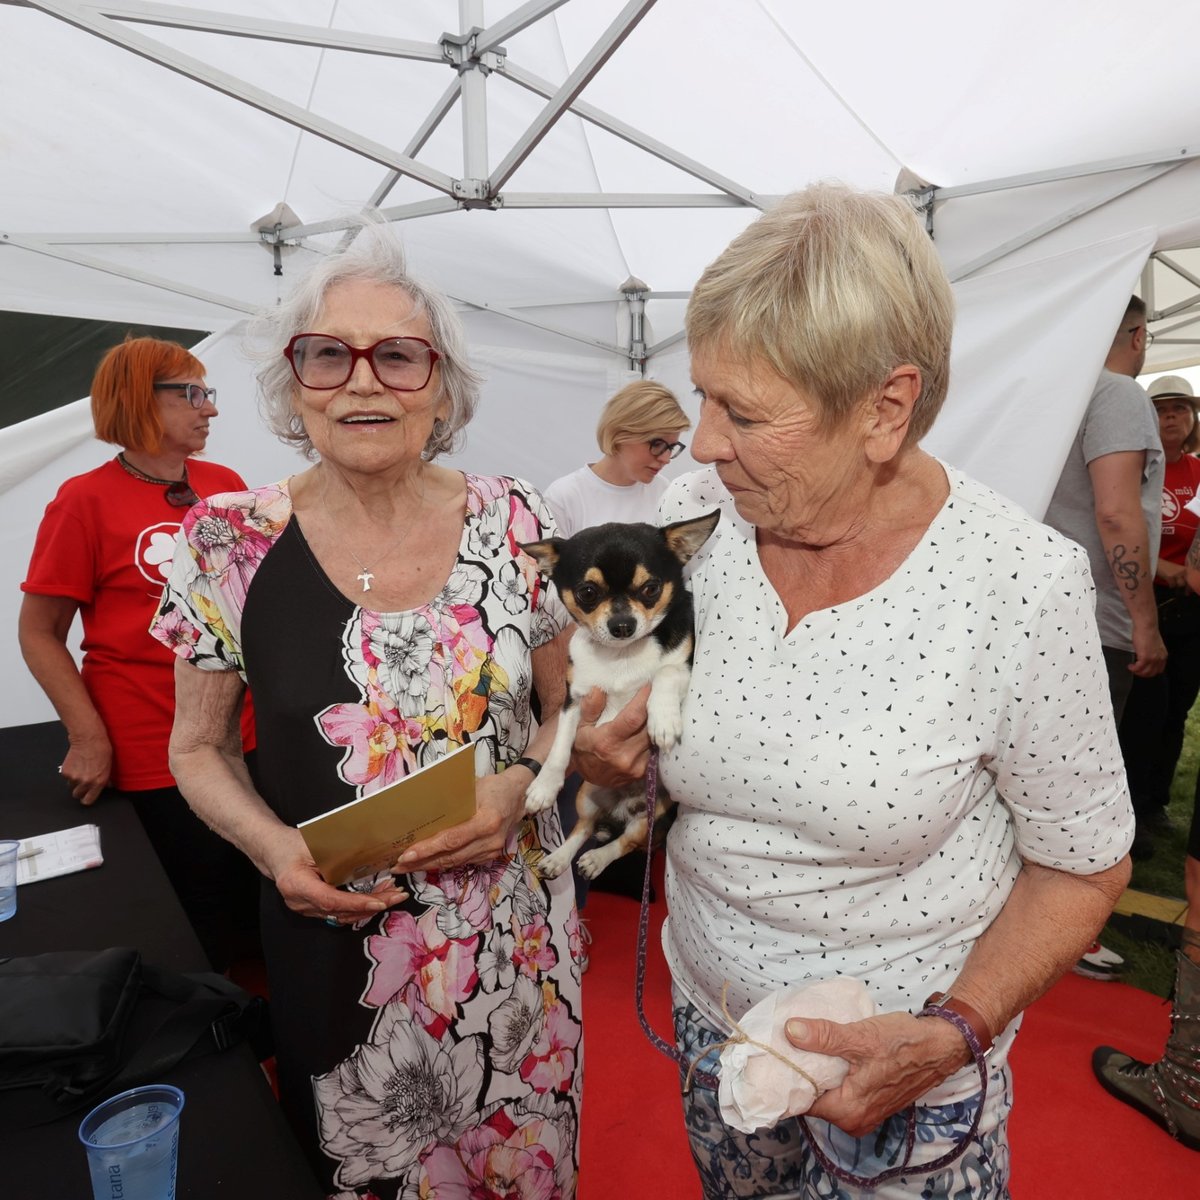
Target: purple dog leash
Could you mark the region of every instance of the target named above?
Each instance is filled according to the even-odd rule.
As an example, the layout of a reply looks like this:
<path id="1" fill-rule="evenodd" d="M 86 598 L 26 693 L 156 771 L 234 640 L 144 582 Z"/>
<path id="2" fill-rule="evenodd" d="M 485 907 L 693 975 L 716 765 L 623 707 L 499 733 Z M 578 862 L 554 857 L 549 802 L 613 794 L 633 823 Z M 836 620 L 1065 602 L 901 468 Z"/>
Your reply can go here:
<path id="1" fill-rule="evenodd" d="M 689 1071 L 691 1079 L 714 1091 L 718 1088 L 718 1079 L 710 1073 L 693 1069 L 693 1065 L 675 1046 L 659 1036 L 650 1025 L 644 1009 L 644 987 L 647 956 L 654 823 L 657 798 L 658 764 L 658 749 L 651 746 L 646 775 L 647 841 L 646 862 L 639 916 L 636 961 L 635 994 L 638 1019 L 650 1043 L 678 1064 L 682 1070 Z"/>
<path id="2" fill-rule="evenodd" d="M 859 1176 L 835 1163 L 823 1150 L 804 1115 L 797 1118 L 816 1160 L 825 1171 L 840 1181 L 859 1188 L 872 1189 L 889 1180 L 906 1175 L 929 1175 L 947 1166 L 963 1154 L 978 1130 L 988 1090 L 987 1069 L 983 1049 L 971 1025 L 955 1011 L 935 1005 L 927 1005 L 917 1016 L 941 1018 L 953 1024 L 967 1041 L 980 1077 L 981 1095 L 970 1126 L 950 1150 L 928 1163 L 912 1164 L 910 1160 L 915 1146 L 916 1123 L 915 1106 L 910 1105 L 905 1111 L 904 1157 L 900 1164 L 871 1177 Z M 659 1036 L 651 1026 L 644 1010 L 644 989 L 648 939 L 653 841 L 658 779 L 658 749 L 651 746 L 646 773 L 647 852 L 638 926 L 635 985 L 635 996 L 638 1020 L 650 1043 L 688 1073 L 688 1088 L 695 1083 L 715 1092 L 719 1085 L 717 1075 L 697 1069 L 677 1047 Z"/>

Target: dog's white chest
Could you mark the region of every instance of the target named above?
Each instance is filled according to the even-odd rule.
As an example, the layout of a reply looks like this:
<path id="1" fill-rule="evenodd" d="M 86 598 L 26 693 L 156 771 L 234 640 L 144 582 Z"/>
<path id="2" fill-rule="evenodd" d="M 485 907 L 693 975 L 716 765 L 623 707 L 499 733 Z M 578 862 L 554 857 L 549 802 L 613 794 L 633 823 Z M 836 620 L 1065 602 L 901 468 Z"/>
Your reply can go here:
<path id="1" fill-rule="evenodd" d="M 596 686 L 608 695 L 607 705 L 599 720 L 602 724 L 622 709 L 639 689 L 652 680 L 665 662 L 661 646 L 655 638 L 649 637 L 618 647 L 611 647 L 598 644 L 580 628 L 574 633 L 570 646 L 571 668 L 571 694 L 576 699 L 580 699 Z"/>

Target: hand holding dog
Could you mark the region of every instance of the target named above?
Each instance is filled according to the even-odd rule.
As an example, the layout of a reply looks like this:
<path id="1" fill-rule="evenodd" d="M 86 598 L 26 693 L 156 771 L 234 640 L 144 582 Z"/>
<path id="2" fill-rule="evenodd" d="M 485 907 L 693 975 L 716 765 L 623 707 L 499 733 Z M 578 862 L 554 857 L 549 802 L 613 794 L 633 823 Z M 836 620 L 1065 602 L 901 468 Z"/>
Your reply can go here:
<path id="1" fill-rule="evenodd" d="M 524 811 L 524 793 L 529 777 L 527 772 L 513 770 L 483 777 L 476 780 L 477 812 L 472 818 L 432 837 L 415 843 L 399 857 L 395 868 L 398 873 L 452 869 L 468 864 L 493 862 L 505 855 L 509 835 L 519 823 Z"/>
<path id="2" fill-rule="evenodd" d="M 599 688 L 593 688 L 581 703 L 580 720 L 574 743 L 573 766 L 588 782 L 603 786 L 620 788 L 644 777 L 648 763 L 650 740 L 647 731 L 647 706 L 651 686 L 645 685 L 613 719 L 601 725 L 595 724 L 604 709 L 606 696 Z"/>
<path id="3" fill-rule="evenodd" d="M 842 1085 L 823 1094 L 811 1105 L 808 1115 L 827 1120 L 856 1138 L 866 1135 L 892 1114 L 900 1111 L 970 1061 L 970 1053 L 962 1036 L 949 1022 L 894 1012 L 847 1024 L 818 1019 L 788 1020 L 785 1030 L 789 1042 L 799 1049 L 840 1057 L 850 1063 L 850 1069 Z"/>

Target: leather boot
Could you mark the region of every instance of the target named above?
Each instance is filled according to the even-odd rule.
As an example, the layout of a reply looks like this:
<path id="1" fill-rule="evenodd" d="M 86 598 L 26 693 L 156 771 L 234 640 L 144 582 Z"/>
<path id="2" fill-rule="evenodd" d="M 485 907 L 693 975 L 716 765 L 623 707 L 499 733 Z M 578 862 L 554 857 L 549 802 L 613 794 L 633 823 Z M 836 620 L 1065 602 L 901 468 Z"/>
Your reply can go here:
<path id="1" fill-rule="evenodd" d="M 1174 1001 L 1171 1016 L 1171 1028 L 1163 1057 L 1155 1063 L 1143 1063 L 1105 1045 L 1094 1050 L 1092 1065 L 1099 1082 L 1112 1095 L 1143 1113 L 1189 1149 L 1200 1151 L 1200 965 L 1181 952 L 1178 956 Z"/>

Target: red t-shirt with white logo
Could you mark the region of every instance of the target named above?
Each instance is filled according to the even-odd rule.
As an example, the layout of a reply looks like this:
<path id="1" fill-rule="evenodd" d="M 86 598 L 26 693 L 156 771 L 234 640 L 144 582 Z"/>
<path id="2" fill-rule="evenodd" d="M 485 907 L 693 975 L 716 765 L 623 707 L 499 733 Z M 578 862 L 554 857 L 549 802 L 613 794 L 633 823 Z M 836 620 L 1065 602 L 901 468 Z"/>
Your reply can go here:
<path id="1" fill-rule="evenodd" d="M 114 459 L 94 470 L 67 480 L 45 511 L 22 592 L 78 600 L 83 631 L 81 675 L 113 745 L 112 783 L 122 791 L 139 791 L 174 786 L 166 752 L 174 714 L 174 654 L 148 634 L 170 567 L 185 510 L 166 503 L 165 486 L 134 478 Z M 234 471 L 216 464 L 188 460 L 188 481 L 201 498 L 220 492 L 245 490 L 246 485 Z M 245 749 L 253 747 L 253 719 L 248 696 L 241 724 Z"/>
<path id="2" fill-rule="evenodd" d="M 1176 463 L 1167 462 L 1162 497 L 1162 539 L 1159 558 L 1181 565 L 1185 564 L 1187 553 L 1200 523 L 1200 519 L 1185 507 L 1200 491 L 1200 460 L 1189 454 L 1183 454 Z"/>

